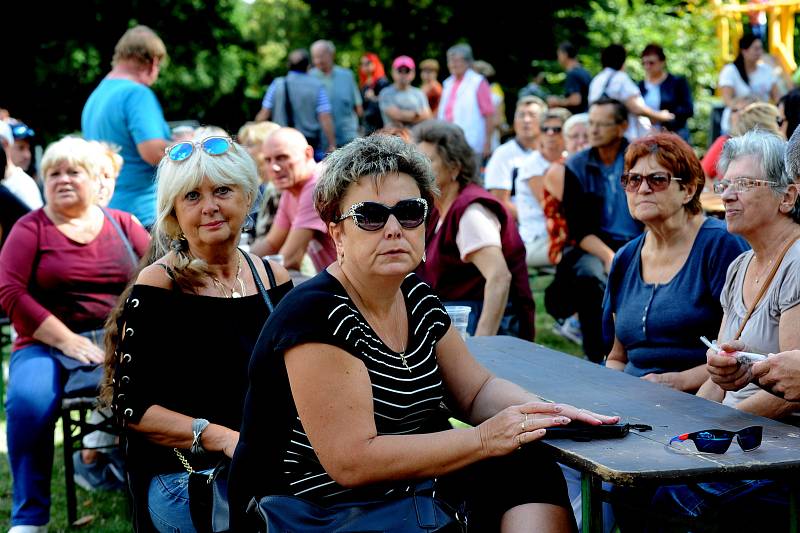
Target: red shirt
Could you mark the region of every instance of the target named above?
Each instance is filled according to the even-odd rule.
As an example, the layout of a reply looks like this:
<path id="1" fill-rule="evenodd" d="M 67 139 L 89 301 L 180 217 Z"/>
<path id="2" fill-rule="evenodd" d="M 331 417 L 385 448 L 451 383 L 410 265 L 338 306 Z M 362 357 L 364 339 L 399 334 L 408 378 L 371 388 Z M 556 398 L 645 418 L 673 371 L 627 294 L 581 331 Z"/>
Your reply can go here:
<path id="1" fill-rule="evenodd" d="M 106 318 L 124 289 L 135 269 L 124 243 L 109 220 L 105 219 L 100 233 L 90 242 L 83 244 L 75 242 L 60 232 L 41 208 L 21 217 L 11 231 L 0 255 L 0 305 L 10 317 L 19 337 L 15 340 L 14 351 L 36 342 L 31 336 L 47 317 L 54 315 L 75 333 L 102 328 Z M 132 220 L 130 214 L 112 209 L 106 211 L 118 222 L 139 257 L 145 255 L 149 242 L 149 235 L 143 227 Z"/>

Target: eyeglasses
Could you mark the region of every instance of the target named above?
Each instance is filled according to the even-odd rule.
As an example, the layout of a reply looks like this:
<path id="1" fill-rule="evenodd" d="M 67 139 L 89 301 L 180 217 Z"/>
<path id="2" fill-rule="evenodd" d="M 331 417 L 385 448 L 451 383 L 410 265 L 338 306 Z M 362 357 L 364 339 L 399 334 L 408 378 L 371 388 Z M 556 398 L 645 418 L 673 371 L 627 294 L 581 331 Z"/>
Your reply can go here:
<path id="1" fill-rule="evenodd" d="M 650 66 L 658 64 L 660 62 L 657 60 L 642 60 L 643 67 L 644 66 Z"/>
<path id="2" fill-rule="evenodd" d="M 777 185 L 775 182 L 747 177 L 739 177 L 731 180 L 727 179 L 723 179 L 713 185 L 713 191 L 717 194 L 723 194 L 728 188 L 732 186 L 735 193 L 743 193 L 757 187 L 765 187 Z"/>
<path id="3" fill-rule="evenodd" d="M 627 192 L 637 192 L 641 186 L 642 182 L 646 181 L 650 189 L 654 192 L 659 192 L 668 188 L 671 181 L 683 181 L 679 178 L 673 177 L 667 173 L 662 172 L 658 172 L 645 175 L 637 173 L 627 172 L 622 175 L 620 180 L 623 187 Z"/>
<path id="4" fill-rule="evenodd" d="M 751 426 L 738 431 L 732 431 L 717 429 L 706 430 L 674 436 L 669 440 L 669 447 L 674 442 L 679 442 L 688 440 L 692 440 L 695 446 L 699 452 L 719 454 L 725 453 L 728 449 L 735 435 L 738 444 L 743 451 L 753 451 L 761 445 L 762 440 L 763 426 Z"/>
<path id="5" fill-rule="evenodd" d="M 208 154 L 214 156 L 218 156 L 224 154 L 232 148 L 232 140 L 226 137 L 214 136 L 205 138 L 201 141 L 196 143 L 189 141 L 180 142 L 166 148 L 165 153 L 171 161 L 178 162 L 186 160 L 193 154 L 195 147 L 199 147 Z"/>
<path id="6" fill-rule="evenodd" d="M 338 224 L 351 216 L 356 226 L 367 231 L 376 231 L 382 229 L 388 221 L 390 215 L 394 215 L 403 228 L 412 229 L 421 225 L 426 220 L 428 208 L 427 203 L 422 197 L 398 201 L 392 208 L 378 202 L 360 202 L 351 206 L 349 210 L 334 221 Z"/>
<path id="7" fill-rule="evenodd" d="M 559 134 L 563 131 L 561 126 L 543 126 L 540 128 L 543 133 L 548 134 Z"/>

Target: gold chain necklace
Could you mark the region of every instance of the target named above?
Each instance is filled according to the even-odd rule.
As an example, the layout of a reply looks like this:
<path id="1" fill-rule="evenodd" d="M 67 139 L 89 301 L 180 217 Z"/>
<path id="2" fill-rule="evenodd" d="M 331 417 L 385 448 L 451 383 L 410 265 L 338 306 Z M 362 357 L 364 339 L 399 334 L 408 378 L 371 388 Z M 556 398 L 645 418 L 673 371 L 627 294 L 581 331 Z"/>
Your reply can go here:
<path id="1" fill-rule="evenodd" d="M 209 276 L 217 287 L 223 297 L 230 298 L 240 298 L 245 295 L 245 286 L 240 276 L 242 268 L 241 263 L 241 256 L 237 251 L 238 259 L 238 267 L 236 279 L 239 285 L 240 291 L 236 291 L 235 288 L 231 288 L 224 284 L 215 276 L 209 274 Z M 231 293 L 229 294 L 225 293 L 226 289 Z"/>
<path id="2" fill-rule="evenodd" d="M 761 281 L 761 277 L 765 274 L 769 272 L 774 260 L 780 253 L 793 235 L 791 235 L 781 243 L 781 245 L 772 256 L 769 261 L 764 267 L 760 269 L 759 273 L 754 277 L 754 284 L 759 285 Z M 758 257 L 754 255 L 754 260 L 758 262 Z"/>

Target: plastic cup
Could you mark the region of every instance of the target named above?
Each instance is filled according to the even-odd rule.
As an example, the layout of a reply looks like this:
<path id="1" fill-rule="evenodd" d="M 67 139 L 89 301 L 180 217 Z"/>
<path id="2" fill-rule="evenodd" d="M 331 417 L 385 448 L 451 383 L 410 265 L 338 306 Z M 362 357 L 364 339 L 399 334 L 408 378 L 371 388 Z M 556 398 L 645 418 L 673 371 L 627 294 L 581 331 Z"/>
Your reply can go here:
<path id="1" fill-rule="evenodd" d="M 468 338 L 467 327 L 471 310 L 470 306 L 446 306 L 445 308 L 451 319 L 452 326 L 460 333 L 463 339 Z"/>
<path id="2" fill-rule="evenodd" d="M 272 254 L 274 255 L 270 255 L 264 256 L 264 259 L 271 261 L 280 265 L 283 265 L 283 256 L 280 254 Z"/>

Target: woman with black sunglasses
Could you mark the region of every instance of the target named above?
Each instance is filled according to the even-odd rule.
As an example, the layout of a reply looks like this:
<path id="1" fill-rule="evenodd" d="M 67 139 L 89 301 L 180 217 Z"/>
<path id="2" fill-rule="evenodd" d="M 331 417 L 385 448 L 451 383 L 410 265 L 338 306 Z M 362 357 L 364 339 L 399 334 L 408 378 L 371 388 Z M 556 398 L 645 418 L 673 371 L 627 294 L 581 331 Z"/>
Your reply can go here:
<path id="1" fill-rule="evenodd" d="M 515 223 L 506 209 L 490 194 L 477 183 L 479 178 L 474 162 L 474 155 L 460 127 L 447 122 L 430 120 L 415 126 L 413 133 L 418 147 L 431 161 L 439 193 L 435 199 L 435 213 L 426 230 L 426 251 L 428 260 L 417 269 L 421 278 L 431 285 L 447 305 L 469 306 L 471 310 L 467 331 L 471 335 L 510 335 L 529 340 L 534 338 L 534 304 L 529 284 L 525 247 Z"/>
<path id="2" fill-rule="evenodd" d="M 231 469 L 230 498 L 237 532 L 255 529 L 255 525 L 242 520 L 248 502 L 270 494 L 282 498 L 261 500 L 262 508 L 282 517 L 280 502 L 308 510 L 308 504 L 287 495 L 324 507 L 320 515 L 335 514 L 330 505 L 350 506 L 362 501 L 395 502 L 421 481 L 437 478 L 436 495 L 457 509 L 466 500 L 471 526 L 478 531 L 524 531 L 535 525 L 537 531 L 570 531 L 575 529 L 559 468 L 534 441 L 540 439 L 548 427 L 576 419 L 595 425 L 618 420 L 561 404 L 548 404 L 509 382 L 495 378 L 473 359 L 435 292 L 413 272 L 425 257 L 425 236 L 430 204 L 436 190 L 430 162 L 420 151 L 395 136 L 377 135 L 355 140 L 329 156 L 315 191 L 315 204 L 336 245 L 338 261 L 290 293 L 276 309 L 262 333 L 251 360 L 249 386 L 240 437 Z M 441 407 L 443 402 L 474 428 L 452 429 Z M 397 523 L 371 524 L 376 531 Z M 301 524 L 291 524 L 290 530 L 307 531 Z"/>
<path id="3" fill-rule="evenodd" d="M 157 172 L 157 211 L 152 249 L 149 258 L 107 322 L 106 359 L 106 381 L 102 397 L 111 404 L 124 430 L 130 487 L 134 496 L 136 531 L 210 531 L 211 519 L 199 512 L 200 494 L 192 494 L 190 471 L 205 477 L 226 457 L 230 458 L 237 444 L 251 351 L 269 314 L 292 286 L 285 268 L 241 251 L 237 245 L 260 182 L 255 162 L 246 150 L 226 136 L 196 137 L 191 141 L 180 142 L 168 147 Z"/>

